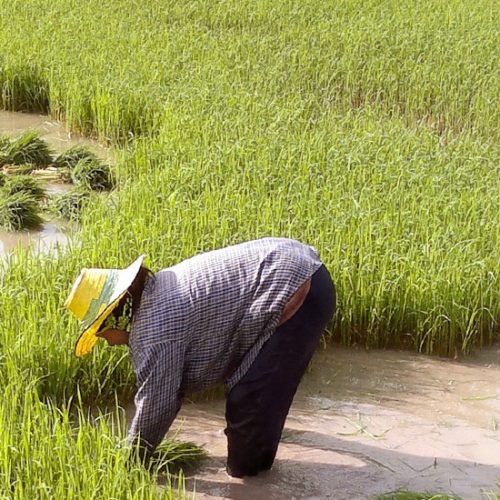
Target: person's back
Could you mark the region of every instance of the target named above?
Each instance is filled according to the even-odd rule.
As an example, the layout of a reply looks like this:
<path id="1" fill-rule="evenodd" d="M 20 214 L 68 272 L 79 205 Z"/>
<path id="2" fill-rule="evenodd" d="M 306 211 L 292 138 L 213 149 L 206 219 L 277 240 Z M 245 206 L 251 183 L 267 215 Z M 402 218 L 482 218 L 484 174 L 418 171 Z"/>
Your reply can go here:
<path id="1" fill-rule="evenodd" d="M 301 284 L 311 276 L 321 263 L 314 249 L 297 241 L 283 238 L 265 238 L 200 254 L 159 272 L 145 287 L 138 313 L 134 319 L 130 339 L 132 355 L 137 351 L 165 341 L 176 342 L 185 360 L 183 367 L 184 374 L 182 387 L 186 390 L 201 389 L 221 381 L 240 364 L 245 354 L 249 354 L 247 361 L 249 367 L 260 347 L 277 327 L 284 306 Z M 254 356 L 248 352 L 253 346 Z M 237 381 L 232 379 L 230 386 Z"/>

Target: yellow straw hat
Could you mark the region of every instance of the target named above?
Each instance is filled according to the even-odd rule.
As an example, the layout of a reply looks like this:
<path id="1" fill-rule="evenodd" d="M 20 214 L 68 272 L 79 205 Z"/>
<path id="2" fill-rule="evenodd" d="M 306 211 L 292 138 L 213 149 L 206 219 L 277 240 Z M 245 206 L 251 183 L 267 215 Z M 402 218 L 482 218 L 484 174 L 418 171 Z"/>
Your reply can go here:
<path id="1" fill-rule="evenodd" d="M 65 306 L 82 322 L 82 332 L 76 343 L 75 350 L 76 357 L 82 356 L 90 352 L 98 340 L 97 333 L 100 327 L 125 294 L 137 275 L 139 271 L 145 256 L 141 255 L 126 269 L 95 269 L 84 268 L 76 280 L 68 297 L 65 302 Z"/>

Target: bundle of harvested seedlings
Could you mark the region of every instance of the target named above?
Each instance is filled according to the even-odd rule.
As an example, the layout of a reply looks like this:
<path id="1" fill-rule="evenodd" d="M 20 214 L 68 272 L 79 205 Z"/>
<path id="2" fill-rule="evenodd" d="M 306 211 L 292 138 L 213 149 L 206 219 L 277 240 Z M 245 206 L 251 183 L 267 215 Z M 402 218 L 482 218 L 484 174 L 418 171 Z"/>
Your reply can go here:
<path id="1" fill-rule="evenodd" d="M 71 183 L 71 172 L 69 169 L 65 168 L 58 169 L 58 168 L 51 166 L 46 168 L 38 170 L 33 170 L 33 175 L 37 178 L 42 180 L 46 182 L 56 182 Z"/>
<path id="2" fill-rule="evenodd" d="M 5 156 L 2 160 L 3 164 L 13 164 L 17 165 L 30 163 L 39 167 L 45 167 L 52 163 L 52 152 L 47 143 L 42 139 L 36 131 L 27 131 L 10 143 L 5 149 Z"/>
<path id="3" fill-rule="evenodd" d="M 24 175 L 31 174 L 36 168 L 36 166 L 32 164 L 22 164 L 16 165 L 10 164 L 12 165 L 7 165 L 3 167 L 4 172 L 11 175 Z"/>
<path id="4" fill-rule="evenodd" d="M 3 191 L 9 196 L 11 196 L 23 192 L 32 196 L 36 200 L 42 200 L 46 195 L 45 189 L 40 184 L 37 180 L 29 175 L 18 175 L 14 176 L 8 177 L 4 184 Z"/>
<path id="5" fill-rule="evenodd" d="M 60 154 L 54 161 L 54 166 L 60 169 L 74 169 L 78 163 L 82 160 L 93 161 L 97 162 L 99 161 L 97 157 L 94 153 L 84 146 L 77 145 L 72 147 L 65 152 Z"/>
<path id="6" fill-rule="evenodd" d="M 6 193 L 0 192 L 0 227 L 9 230 L 17 230 L 35 228 L 42 222 L 39 212 L 39 206 L 36 200 L 29 194 L 22 192 L 9 196 Z"/>
<path id="7" fill-rule="evenodd" d="M 6 151 L 6 150 L 10 144 L 10 139 L 6 136 L 2 135 L 1 137 L 0 135 L 0 154 Z"/>
<path id="8" fill-rule="evenodd" d="M 4 136 L 0 136 L 0 167 L 8 163 L 8 157 L 7 150 L 10 145 L 10 141 L 8 137 Z"/>
<path id="9" fill-rule="evenodd" d="M 102 191 L 111 190 L 114 186 L 114 180 L 109 165 L 103 164 L 97 161 L 89 160 L 80 160 L 72 171 L 71 176 L 74 183 L 91 190 Z"/>
<path id="10" fill-rule="evenodd" d="M 205 449 L 192 442 L 186 442 L 175 440 L 166 440 L 158 447 L 152 458 L 152 465 L 159 473 L 164 472 L 174 472 L 180 469 L 185 469 L 194 467 L 207 458 L 207 453 Z"/>
<path id="11" fill-rule="evenodd" d="M 55 198 L 52 203 L 52 206 L 55 212 L 60 216 L 69 220 L 79 220 L 81 212 L 90 197 L 89 191 L 82 189 L 76 188 Z"/>

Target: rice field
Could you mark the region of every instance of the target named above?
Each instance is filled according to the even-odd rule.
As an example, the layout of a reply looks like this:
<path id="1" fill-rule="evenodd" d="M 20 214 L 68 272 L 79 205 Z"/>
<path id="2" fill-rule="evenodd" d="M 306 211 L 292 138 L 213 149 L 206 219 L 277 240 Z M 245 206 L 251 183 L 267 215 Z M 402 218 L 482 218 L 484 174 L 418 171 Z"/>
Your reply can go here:
<path id="1" fill-rule="evenodd" d="M 44 112 L 116 149 L 115 190 L 86 201 L 79 236 L 63 254 L 50 259 L 20 251 L 0 271 L 0 355 L 2 428 L 0 494 L 9 498 L 157 498 L 156 478 L 137 467 L 127 470 L 119 439 L 124 433 L 123 421 L 110 414 L 91 420 L 87 406 L 131 397 L 135 386 L 126 351 L 101 349 L 84 361 L 73 359 L 72 348 L 79 327 L 61 306 L 80 267 L 126 265 L 143 252 L 154 271 L 201 251 L 267 235 L 289 236 L 315 245 L 329 268 L 338 288 L 339 312 L 327 335 L 345 345 L 403 348 L 458 357 L 498 339 L 500 311 L 499 50 L 499 4 L 493 0 L 465 1 L 305 1 L 233 0 L 175 2 L 0 0 L 0 107 L 7 110 Z M 184 493 L 167 488 L 160 490 L 167 498 Z"/>

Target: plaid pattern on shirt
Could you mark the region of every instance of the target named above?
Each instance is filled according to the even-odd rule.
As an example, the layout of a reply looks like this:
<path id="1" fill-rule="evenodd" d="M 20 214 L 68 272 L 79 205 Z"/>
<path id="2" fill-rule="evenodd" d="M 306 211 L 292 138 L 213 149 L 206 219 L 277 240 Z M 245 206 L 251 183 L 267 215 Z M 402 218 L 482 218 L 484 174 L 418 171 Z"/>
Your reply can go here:
<path id="1" fill-rule="evenodd" d="M 138 389 L 135 399 L 136 411 L 129 433 L 129 442 L 133 443 L 139 437 L 142 446 L 153 450 L 160 443 L 180 408 L 184 391 L 201 390 L 224 380 L 227 392 L 241 379 L 255 359 L 261 347 L 277 327 L 283 307 L 296 291 L 322 264 L 314 248 L 296 241 L 283 238 L 264 238 L 197 255 L 158 273 L 146 283 L 140 305 L 133 318 L 129 344 L 134 369 L 137 377 Z"/>

